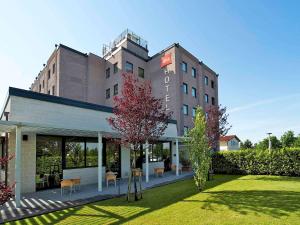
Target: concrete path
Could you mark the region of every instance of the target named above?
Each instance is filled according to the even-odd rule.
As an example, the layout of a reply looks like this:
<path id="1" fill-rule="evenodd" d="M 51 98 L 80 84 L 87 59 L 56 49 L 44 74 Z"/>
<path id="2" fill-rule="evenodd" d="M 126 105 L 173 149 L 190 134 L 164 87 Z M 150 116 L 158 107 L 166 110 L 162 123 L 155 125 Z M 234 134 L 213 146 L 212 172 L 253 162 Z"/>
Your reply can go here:
<path id="1" fill-rule="evenodd" d="M 119 181 L 116 188 L 112 183 L 107 189 L 106 184 L 103 183 L 103 191 L 98 193 L 97 184 L 87 185 L 82 185 L 80 189 L 70 195 L 70 194 L 66 189 L 62 197 L 60 189 L 51 189 L 23 195 L 21 202 L 21 208 L 16 208 L 14 200 L 10 201 L 0 208 L 0 223 L 24 218 L 51 212 L 62 209 L 68 208 L 115 197 L 126 194 L 127 192 L 128 179 L 124 179 Z M 191 177 L 192 177 L 192 172 L 185 172 L 178 176 L 173 173 L 166 173 L 161 177 L 150 176 L 149 184 L 142 180 L 142 188 L 143 190 L 167 184 Z"/>

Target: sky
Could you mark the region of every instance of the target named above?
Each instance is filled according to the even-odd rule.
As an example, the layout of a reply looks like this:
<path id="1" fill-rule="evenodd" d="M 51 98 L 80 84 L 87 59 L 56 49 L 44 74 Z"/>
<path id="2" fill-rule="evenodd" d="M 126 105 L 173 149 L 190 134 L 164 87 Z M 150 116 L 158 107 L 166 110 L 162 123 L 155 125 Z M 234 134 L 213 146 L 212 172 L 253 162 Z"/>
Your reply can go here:
<path id="1" fill-rule="evenodd" d="M 83 52 L 91 52 L 101 56 L 102 45 L 111 41 L 127 28 L 132 30 L 148 41 L 150 55 L 155 54 L 173 43 L 178 42 L 184 47 L 219 74 L 219 103 L 226 107 L 229 114 L 229 123 L 233 126 L 228 134 L 235 134 L 242 140 L 249 139 L 254 142 L 266 137 L 267 131 L 279 136 L 287 130 L 293 130 L 297 135 L 300 131 L 300 1 L 257 0 L 247 1 L 234 0 L 230 1 L 217 0 L 213 1 L 189 1 L 145 0 L 75 1 L 17 1 L 11 0 L 1 1 L 0 20 L 0 104 L 4 104 L 9 86 L 28 89 L 54 49 L 55 44 L 61 43 Z"/>

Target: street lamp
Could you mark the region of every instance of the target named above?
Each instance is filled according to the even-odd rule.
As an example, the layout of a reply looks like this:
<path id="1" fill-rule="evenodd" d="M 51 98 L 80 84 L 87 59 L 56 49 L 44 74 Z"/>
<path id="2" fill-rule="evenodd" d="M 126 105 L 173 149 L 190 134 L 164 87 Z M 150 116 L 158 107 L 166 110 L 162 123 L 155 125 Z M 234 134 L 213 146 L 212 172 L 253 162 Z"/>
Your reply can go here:
<path id="1" fill-rule="evenodd" d="M 269 132 L 267 134 L 269 138 L 269 148 L 268 146 L 269 152 L 271 152 L 272 143 L 271 142 L 271 134 L 273 133 Z"/>

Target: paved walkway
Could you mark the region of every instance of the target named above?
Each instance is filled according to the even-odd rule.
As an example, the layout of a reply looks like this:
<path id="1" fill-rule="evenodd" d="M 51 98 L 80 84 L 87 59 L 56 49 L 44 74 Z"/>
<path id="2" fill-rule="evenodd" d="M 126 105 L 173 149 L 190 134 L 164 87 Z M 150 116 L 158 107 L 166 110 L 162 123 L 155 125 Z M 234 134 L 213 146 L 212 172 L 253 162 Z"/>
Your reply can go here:
<path id="1" fill-rule="evenodd" d="M 128 179 L 124 179 L 119 181 L 117 188 L 112 184 L 107 188 L 103 182 L 103 191 L 98 193 L 97 188 L 97 184 L 87 185 L 82 185 L 81 188 L 71 195 L 65 191 L 62 197 L 60 189 L 56 189 L 46 190 L 28 194 L 23 194 L 21 202 L 21 208 L 16 208 L 14 200 L 10 201 L 0 208 L 0 223 L 10 221 L 42 214 L 58 210 L 81 205 L 93 202 L 111 198 L 127 193 L 127 183 Z M 149 183 L 146 183 L 143 179 L 142 186 L 143 190 L 167 184 L 183 179 L 193 176 L 191 172 L 185 172 L 178 176 L 173 173 L 167 173 L 162 177 L 158 177 L 150 176 Z"/>

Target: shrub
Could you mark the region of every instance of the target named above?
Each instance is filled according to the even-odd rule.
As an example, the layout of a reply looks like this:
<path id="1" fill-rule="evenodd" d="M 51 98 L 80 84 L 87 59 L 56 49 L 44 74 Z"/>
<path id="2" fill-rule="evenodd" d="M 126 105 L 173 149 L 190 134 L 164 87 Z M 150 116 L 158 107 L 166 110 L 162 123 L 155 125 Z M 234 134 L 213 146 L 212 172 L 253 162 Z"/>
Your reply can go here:
<path id="1" fill-rule="evenodd" d="M 295 176 L 300 176 L 300 149 L 292 148 L 288 149 L 284 149 L 274 150 L 270 153 L 266 150 L 259 150 L 255 149 L 236 151 L 220 152 L 214 153 L 212 157 L 212 161 L 213 169 L 215 173 L 226 174 L 244 174 L 263 175 L 267 174 L 272 175 Z"/>

